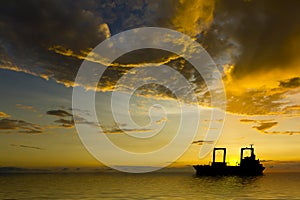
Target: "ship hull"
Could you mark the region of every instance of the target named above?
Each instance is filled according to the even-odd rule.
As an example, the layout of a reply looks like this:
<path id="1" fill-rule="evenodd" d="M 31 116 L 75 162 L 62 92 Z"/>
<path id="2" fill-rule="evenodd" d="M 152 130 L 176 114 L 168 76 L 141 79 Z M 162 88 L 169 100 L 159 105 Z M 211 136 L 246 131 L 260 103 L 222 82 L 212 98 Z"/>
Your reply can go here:
<path id="1" fill-rule="evenodd" d="M 265 168 L 266 167 L 261 166 L 261 165 L 254 167 L 251 168 L 238 166 L 220 166 L 202 165 L 195 165 L 193 166 L 196 171 L 196 175 L 199 176 L 255 176 L 262 175 Z"/>

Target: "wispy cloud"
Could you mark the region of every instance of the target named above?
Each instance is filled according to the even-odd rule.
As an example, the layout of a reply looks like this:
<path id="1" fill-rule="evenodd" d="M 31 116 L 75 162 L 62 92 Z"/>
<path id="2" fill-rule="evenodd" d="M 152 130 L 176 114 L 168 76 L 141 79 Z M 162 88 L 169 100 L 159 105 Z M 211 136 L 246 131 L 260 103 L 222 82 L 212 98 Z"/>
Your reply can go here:
<path id="1" fill-rule="evenodd" d="M 50 110 L 45 113 L 48 115 L 50 115 L 58 117 L 60 119 L 58 119 L 53 122 L 59 124 L 59 126 L 46 126 L 49 128 L 70 128 L 74 127 L 74 122 L 73 115 L 70 113 L 64 110 L 58 109 L 60 110 Z"/>
<path id="2" fill-rule="evenodd" d="M 254 123 L 258 120 L 246 119 L 240 119 L 240 122 L 245 123 Z"/>
<path id="3" fill-rule="evenodd" d="M 57 110 L 50 110 L 46 112 L 46 114 L 54 116 L 58 118 L 57 120 L 54 120 L 54 123 L 58 124 L 58 126 L 54 125 L 49 125 L 45 127 L 48 128 L 73 128 L 75 123 L 74 120 L 75 118 L 76 122 L 76 123 L 83 124 L 88 124 L 94 126 L 98 126 L 98 123 L 89 121 L 80 116 L 74 116 L 69 112 L 65 110 L 59 109 Z M 82 110 L 78 110 L 78 113 L 84 113 L 84 115 L 88 115 L 90 114 L 86 111 Z M 72 110 L 71 108 L 67 110 Z"/>
<path id="4" fill-rule="evenodd" d="M 213 141 L 199 140 L 195 140 L 197 141 L 193 141 L 192 144 L 204 145 L 202 144 L 207 143 L 211 144 L 215 142 Z"/>
<path id="5" fill-rule="evenodd" d="M 300 134 L 300 131 L 266 131 L 263 133 L 270 134 L 286 134 L 291 135 L 296 134 Z"/>
<path id="6" fill-rule="evenodd" d="M 244 123 L 255 124 L 251 127 L 262 133 L 267 134 L 289 134 L 287 135 L 299 134 L 300 132 L 300 131 L 295 130 L 291 131 L 292 130 L 282 131 L 275 131 L 277 130 L 272 131 L 268 130 L 278 125 L 278 124 L 280 124 L 272 119 L 268 120 L 264 120 L 246 119 L 240 119 L 240 122 Z"/>
<path id="7" fill-rule="evenodd" d="M 0 130 L 5 131 L 16 130 L 21 133 L 36 134 L 42 133 L 43 131 L 42 127 L 36 124 L 30 123 L 22 120 L 8 119 L 1 119 L 0 122 Z"/>
<path id="8" fill-rule="evenodd" d="M 154 130 L 150 129 L 142 129 L 144 128 L 139 129 L 127 127 L 127 124 L 120 124 L 114 123 L 111 125 L 106 125 L 102 124 L 101 127 L 103 131 L 103 133 L 108 134 L 116 134 L 133 133 L 144 133 L 151 132 Z"/>
<path id="9" fill-rule="evenodd" d="M 252 127 L 256 129 L 259 131 L 265 132 L 266 130 L 271 128 L 277 125 L 279 123 L 277 122 L 260 122 L 259 125 L 255 126 Z"/>
<path id="10" fill-rule="evenodd" d="M 54 121 L 55 123 L 59 123 L 62 127 L 69 128 L 75 127 L 74 126 L 74 120 L 73 119 L 69 120 L 65 119 L 59 119 Z"/>
<path id="11" fill-rule="evenodd" d="M 167 121 L 169 119 L 167 117 L 163 117 L 155 122 L 157 123 L 155 124 L 161 124 Z"/>
<path id="12" fill-rule="evenodd" d="M 283 110 L 283 114 L 291 114 L 300 115 L 300 105 L 296 104 L 295 105 L 289 106 L 284 107 Z"/>
<path id="13" fill-rule="evenodd" d="M 45 150 L 45 149 L 40 147 L 27 145 L 21 144 L 11 144 L 11 146 L 18 147 L 27 148 L 39 150 Z"/>
<path id="14" fill-rule="evenodd" d="M 154 131 L 150 129 L 134 129 L 126 128 L 122 129 L 118 128 L 111 128 L 113 129 L 108 128 L 104 128 L 103 131 L 103 133 L 108 134 L 117 134 L 132 133 L 146 133 Z"/>
<path id="15" fill-rule="evenodd" d="M 50 110 L 46 112 L 46 114 L 51 115 L 57 116 L 60 117 L 67 117 L 74 116 L 72 114 L 64 110 Z"/>
<path id="16" fill-rule="evenodd" d="M 32 106 L 20 104 L 16 104 L 16 107 L 24 110 L 29 110 L 34 112 L 38 111 Z"/>

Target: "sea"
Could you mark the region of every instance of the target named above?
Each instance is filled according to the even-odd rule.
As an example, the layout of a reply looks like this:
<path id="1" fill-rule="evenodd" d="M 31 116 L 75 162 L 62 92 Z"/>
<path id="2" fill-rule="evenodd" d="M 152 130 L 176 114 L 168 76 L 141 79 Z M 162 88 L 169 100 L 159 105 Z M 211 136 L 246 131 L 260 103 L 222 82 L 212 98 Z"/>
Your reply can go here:
<path id="1" fill-rule="evenodd" d="M 86 200 L 103 199 L 155 199 L 159 200 L 172 199 L 232 199 L 300 199 L 300 173 L 267 173 L 262 176 L 254 177 L 196 177 L 194 173 L 188 172 L 163 172 L 140 174 L 132 174 L 117 172 L 111 172 L 107 173 L 46 173 L 32 174 L 28 173 L 8 174 L 0 174 L 0 199 L 5 200 L 14 200 L 57 199 L 65 200 L 74 199 Z"/>

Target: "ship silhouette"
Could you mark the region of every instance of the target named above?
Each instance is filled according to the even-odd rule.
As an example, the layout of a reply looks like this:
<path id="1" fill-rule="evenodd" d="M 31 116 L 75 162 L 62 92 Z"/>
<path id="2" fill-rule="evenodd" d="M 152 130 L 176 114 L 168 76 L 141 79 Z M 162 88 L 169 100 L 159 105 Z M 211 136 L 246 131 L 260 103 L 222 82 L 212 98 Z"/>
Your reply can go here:
<path id="1" fill-rule="evenodd" d="M 209 165 L 195 165 L 192 167 L 194 167 L 196 171 L 196 175 L 201 176 L 226 176 L 230 175 L 243 176 L 255 176 L 262 175 L 265 168 L 256 157 L 254 153 L 254 149 L 251 144 L 250 147 L 241 148 L 240 162 L 239 165 L 235 166 L 228 166 L 226 162 L 226 148 L 214 148 L 213 153 L 213 162 Z M 223 151 L 223 161 L 221 162 L 216 162 L 216 151 Z M 248 156 L 244 157 L 244 151 L 251 151 L 251 152 L 250 156 Z"/>

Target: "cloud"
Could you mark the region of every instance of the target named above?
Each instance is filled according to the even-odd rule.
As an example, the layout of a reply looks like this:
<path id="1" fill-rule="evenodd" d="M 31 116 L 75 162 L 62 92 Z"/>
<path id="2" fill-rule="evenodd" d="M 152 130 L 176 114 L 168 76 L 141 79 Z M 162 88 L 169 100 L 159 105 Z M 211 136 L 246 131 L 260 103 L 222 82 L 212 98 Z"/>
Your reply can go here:
<path id="1" fill-rule="evenodd" d="M 269 129 L 279 124 L 277 123 L 279 122 L 276 122 L 272 119 L 263 120 L 247 119 L 240 119 L 241 124 L 242 123 L 246 123 L 255 124 L 255 125 L 251 127 L 263 133 L 265 133 L 267 129 Z"/>
<path id="2" fill-rule="evenodd" d="M 74 86 L 74 80 L 78 69 L 83 59 L 85 59 L 92 48 L 111 35 L 132 28 L 147 26 L 154 26 L 167 27 L 181 31 L 194 37 L 200 32 L 208 28 L 213 19 L 214 1 L 210 0 L 193 0 L 193 2 L 186 1 L 168 0 L 163 2 L 159 1 L 128 1 L 124 2 L 120 1 L 115 2 L 99 1 L 84 1 L 80 0 L 75 3 L 68 0 L 63 2 L 56 0 L 49 2 L 41 3 L 30 0 L 25 3 L 20 4 L 15 1 L 7 2 L 2 6 L 7 8 L 0 15 L 0 20 L 4 27 L 1 37 L 3 41 L 0 45 L 3 64 L 0 67 L 11 70 L 20 71 L 47 79 L 54 79 L 56 82 L 61 83 L 68 87 Z M 107 70 L 105 75 L 101 82 L 103 91 L 111 91 L 115 89 L 114 84 L 126 71 L 121 67 L 135 67 L 145 65 L 147 60 L 153 63 L 153 60 L 160 64 L 168 63 L 174 60 L 179 64 L 183 60 L 178 60 L 178 56 L 169 55 L 164 52 L 160 52 L 156 53 L 157 57 L 151 59 L 152 52 L 140 53 L 141 56 L 128 56 L 115 66 Z M 146 59 L 135 62 L 130 57 L 136 59 L 141 57 Z M 92 61 L 97 61 L 97 55 L 88 58 Z M 183 67 L 189 70 L 185 73 L 189 76 L 190 67 Z M 28 49 L 24 55 L 23 51 L 24 47 Z M 198 81 L 200 76 L 198 75 L 194 82 Z M 191 2 L 194 6 L 189 6 Z M 17 31 L 22 26 L 21 31 Z"/>
<path id="3" fill-rule="evenodd" d="M 300 13 L 296 10 L 300 5 L 300 1 L 294 0 L 284 3 L 279 0 L 266 0 L 240 1 L 230 0 L 228 1 L 216 1 L 213 22 L 209 29 L 199 39 L 223 71 L 228 103 L 228 111 L 234 113 L 250 115 L 260 115 L 276 113 L 281 113 L 286 95 L 291 88 L 296 88 L 299 94 L 300 59 L 299 56 L 300 47 L 297 45 L 300 41 L 300 27 L 296 25 L 300 23 Z"/>
<path id="4" fill-rule="evenodd" d="M 280 81 L 280 85 L 279 85 L 280 87 L 289 88 L 295 88 L 300 87 L 300 77 L 295 77 L 284 81 Z"/>
<path id="5" fill-rule="evenodd" d="M 232 92 L 229 90 L 227 90 L 227 111 L 238 114 L 251 115 L 264 115 L 280 113 L 282 109 L 282 106 L 286 104 L 285 102 L 281 101 L 284 97 L 286 91 L 278 90 L 279 89 L 269 90 L 264 88 L 254 89 L 250 89 L 236 92 Z"/>
<path id="6" fill-rule="evenodd" d="M 241 119 L 240 122 L 245 123 L 253 123 L 257 121 L 258 120 L 245 119 Z"/>
<path id="7" fill-rule="evenodd" d="M 287 106 L 283 108 L 283 113 L 286 114 L 298 114 L 299 116 L 300 112 L 300 105 L 293 105 L 291 106 Z"/>
<path id="8" fill-rule="evenodd" d="M 210 144 L 214 143 L 214 141 L 210 141 L 200 140 L 195 140 L 197 141 L 193 141 L 192 144 L 204 145 L 202 144 L 206 143 L 209 143 Z"/>
<path id="9" fill-rule="evenodd" d="M 240 122 L 244 123 L 248 123 L 255 124 L 255 125 L 251 127 L 262 133 L 267 134 L 286 134 L 291 135 L 296 134 L 300 134 L 300 131 L 291 130 L 283 131 L 272 131 L 268 130 L 278 125 L 279 123 L 274 121 L 273 119 L 268 120 L 264 120 L 246 119 L 240 119 Z"/>
<path id="10" fill-rule="evenodd" d="M 116 1 L 112 2 L 91 0 L 87 1 L 80 0 L 75 2 L 68 0 L 63 2 L 58 0 L 42 3 L 31 0 L 21 4 L 13 0 L 2 5 L 7 9 L 0 9 L 0 22 L 3 26 L 3 30 L 0 35 L 3 40 L 0 44 L 0 68 L 28 73 L 35 76 L 39 76 L 47 80 L 51 79 L 68 87 L 73 87 L 76 74 L 82 61 L 95 46 L 109 36 L 131 28 L 150 26 L 166 27 L 178 30 L 194 37 L 208 28 L 213 20 L 214 0 L 202 0 L 184 1 L 180 0 L 154 1 Z M 177 69 L 189 79 L 193 77 L 194 90 L 202 90 L 203 81 L 200 75 L 196 73 L 192 66 L 176 55 L 160 51 L 155 53 L 142 50 L 118 59 L 110 68 L 106 70 L 98 88 L 103 92 L 116 90 L 115 84 L 122 75 L 132 68 L 147 65 L 147 63 L 168 64 Z M 163 99 L 171 93 L 164 89 L 156 87 L 156 90 Z M 87 60 L 99 62 L 98 55 L 88 56 Z M 128 89 L 135 83 L 134 79 L 129 84 Z M 89 89 L 95 89 L 94 86 L 84 85 Z M 148 87 L 143 89 L 148 92 Z M 24 54 L 24 48 L 28 49 Z M 125 87 L 117 87 L 121 90 Z M 160 94 L 168 93 L 166 96 Z M 100 61 L 105 63 L 105 59 Z M 130 69 L 122 69 L 125 67 Z"/>
<path id="11" fill-rule="evenodd" d="M 183 32 L 196 39 L 208 50 L 223 72 L 227 94 L 228 112 L 251 115 L 261 115 L 279 113 L 283 112 L 282 108 L 289 104 L 283 101 L 290 89 L 294 89 L 300 94 L 299 83 L 300 59 L 298 55 L 300 38 L 299 33 L 300 15 L 297 9 L 300 5 L 300 1 L 292 0 L 283 4 L 281 0 L 225 1 L 201 0 L 170 0 L 162 1 L 152 0 L 130 1 L 90 1 L 79 0 L 75 2 L 70 0 L 63 1 L 55 0 L 47 2 L 41 2 L 30 0 L 21 3 L 14 0 L 1 2 L 0 15 L 1 38 L 0 47 L 0 68 L 23 72 L 46 79 L 51 79 L 68 87 L 74 86 L 74 79 L 82 61 L 92 48 L 111 35 L 133 28 L 149 26 L 167 27 Z M 119 78 L 132 68 L 145 65 L 146 61 L 151 61 L 152 52 L 137 52 L 123 57 L 112 67 L 106 71 L 99 87 L 103 91 L 111 91 L 116 89 L 115 84 Z M 201 77 L 188 63 L 173 55 L 160 52 L 161 56 L 154 59 L 159 64 L 163 63 L 169 65 L 184 75 L 193 85 L 201 103 L 209 104 L 209 93 L 204 86 Z M 156 91 L 163 93 L 167 91 L 157 87 Z M 96 55 L 88 58 L 95 61 Z M 133 58 L 138 58 L 135 63 Z M 129 86 L 134 84 L 134 79 Z M 166 95 L 161 98 L 169 97 Z"/>
<path id="12" fill-rule="evenodd" d="M 162 118 L 156 121 L 155 123 L 157 124 L 161 124 L 167 121 L 169 119 L 166 117 L 162 117 Z"/>
<path id="13" fill-rule="evenodd" d="M 296 134 L 300 134 L 300 131 L 266 131 L 263 133 L 270 134 L 286 134 L 291 135 Z"/>
<path id="14" fill-rule="evenodd" d="M 109 38 L 111 35 L 108 25 L 105 23 L 101 24 L 99 26 L 99 32 L 103 33 L 105 37 L 105 38 Z"/>
<path id="15" fill-rule="evenodd" d="M 254 126 L 252 127 L 258 130 L 258 131 L 262 131 L 265 132 L 265 130 L 269 129 L 277 125 L 279 123 L 277 122 L 260 122 L 258 126 Z"/>
<path id="16" fill-rule="evenodd" d="M 82 61 L 76 58 L 80 55 L 85 55 L 98 44 L 111 35 L 132 28 L 147 26 L 157 26 L 173 28 L 194 36 L 208 27 L 212 20 L 214 5 L 214 1 L 210 0 L 193 0 L 193 6 L 190 6 L 189 1 L 169 0 L 163 2 L 159 1 L 148 0 L 136 1 L 113 1 L 115 2 L 88 0 L 90 1 L 79 0 L 75 2 L 70 0 L 63 1 L 55 0 L 48 2 L 39 2 L 31 0 L 22 3 L 13 0 L 11 1 L 3 1 L 0 10 L 1 37 L 0 50 L 0 67 L 8 70 L 20 71 L 47 79 L 52 79 L 67 86 L 73 86 L 76 73 Z M 22 51 L 26 48 L 26 52 Z M 61 50 L 57 49 L 59 46 Z"/>
<path id="17" fill-rule="evenodd" d="M 274 121 L 274 119 L 259 120 L 251 119 L 240 119 L 240 122 L 245 123 L 266 123 Z"/>
<path id="18" fill-rule="evenodd" d="M 162 26 L 174 29 L 191 36 L 194 37 L 202 32 L 208 28 L 213 20 L 213 14 L 214 10 L 215 2 L 214 0 L 179 0 L 156 1 L 150 0 L 147 8 L 146 13 L 152 21 L 151 23 L 160 26 Z"/>
<path id="19" fill-rule="evenodd" d="M 300 85 L 297 85 L 298 76 L 290 79 L 279 81 L 277 81 L 277 85 L 270 87 L 263 86 L 259 88 L 251 88 L 251 82 L 249 82 L 249 88 L 240 90 L 237 85 L 237 90 L 231 88 L 227 89 L 227 111 L 234 113 L 248 115 L 263 115 L 282 114 L 286 114 L 299 115 L 300 113 L 297 108 L 298 102 L 291 102 L 287 97 L 292 94 L 300 94 Z"/>
<path id="20" fill-rule="evenodd" d="M 22 3 L 13 0 L 11 1 L 3 1 L 0 10 L 0 18 L 1 30 L 0 35 L 1 39 L 0 48 L 0 67 L 16 71 L 20 71 L 47 79 L 52 78 L 58 82 L 63 83 L 67 86 L 72 84 L 81 61 L 76 59 L 59 55 L 49 51 L 48 48 L 55 45 L 61 45 L 76 52 L 93 47 L 107 37 L 108 31 L 104 24 L 101 16 L 95 12 L 97 8 L 96 2 L 80 0 L 75 2 L 70 0 L 64 1 L 55 0 L 50 2 L 39 2 L 31 0 Z M 28 50 L 24 51 L 25 47 Z"/>
<path id="21" fill-rule="evenodd" d="M 104 38 L 99 29 L 99 25 L 103 25 L 102 18 L 94 11 L 95 1 L 78 1 L 74 2 L 69 0 L 63 2 L 56 0 L 49 2 L 39 2 L 31 0 L 20 3 L 17 1 L 11 0 L 13 1 L 6 1 L 2 2 L 3 6 L 1 10 L 1 16 L 2 25 L 5 30 L 1 32 L 5 39 L 14 39 L 8 41 L 19 47 L 20 45 L 24 45 L 36 48 L 48 47 L 54 44 L 54 43 L 61 44 L 69 48 L 79 50 L 85 47 L 95 44 L 95 40 Z M 27 29 L 20 29 L 20 27 L 27 27 Z"/>
<path id="22" fill-rule="evenodd" d="M 46 112 L 46 114 L 51 115 L 58 117 L 60 118 L 58 119 L 53 122 L 59 124 L 59 126 L 48 126 L 48 128 L 70 128 L 74 127 L 74 122 L 73 115 L 70 113 L 64 110 L 59 109 L 57 110 L 50 110 Z M 67 117 L 70 119 L 65 119 Z"/>
<path id="23" fill-rule="evenodd" d="M 60 119 L 53 121 L 56 123 L 60 123 L 62 127 L 69 128 L 75 127 L 74 126 L 74 120 L 73 119 L 69 120 L 65 119 Z"/>
<path id="24" fill-rule="evenodd" d="M 10 115 L 3 112 L 0 112 L 0 118 L 10 118 Z"/>
<path id="25" fill-rule="evenodd" d="M 31 106 L 20 104 L 16 104 L 16 108 L 17 107 L 24 110 L 29 110 L 34 112 L 38 111 L 32 106 Z"/>
<path id="26" fill-rule="evenodd" d="M 42 133 L 42 127 L 39 126 L 39 125 L 27 122 L 22 120 L 6 119 L 1 119 L 0 122 L 0 130 L 5 131 L 16 130 L 21 133 L 36 134 Z"/>
<path id="27" fill-rule="evenodd" d="M 224 50 L 237 55 L 232 57 L 231 64 L 235 65 L 232 74 L 235 79 L 240 79 L 246 76 L 252 76 L 258 73 L 263 73 L 274 72 L 278 69 L 282 69 L 291 70 L 295 72 L 299 67 L 292 69 L 299 60 L 298 54 L 300 46 L 296 45 L 300 40 L 299 34 L 300 28 L 296 25 L 300 23 L 300 14 L 297 9 L 300 5 L 300 1 L 293 0 L 288 3 L 283 3 L 279 0 L 247 1 L 240 1 L 231 0 L 227 1 L 217 1 L 215 8 L 215 16 L 213 24 L 207 34 L 208 36 L 204 44 L 208 44 L 215 39 L 215 43 L 220 43 L 220 47 L 212 48 L 215 46 L 208 46 L 209 50 L 215 55 L 222 54 Z M 241 51 L 236 54 L 235 50 Z"/>
<path id="28" fill-rule="evenodd" d="M 103 133 L 108 134 L 116 134 L 133 133 L 146 133 L 154 131 L 151 129 L 147 129 L 141 128 L 139 129 L 127 127 L 126 128 L 127 124 L 120 124 L 114 123 L 111 125 L 105 124 L 101 124 L 101 128 L 103 132 Z"/>
<path id="29" fill-rule="evenodd" d="M 107 128 L 103 129 L 103 133 L 108 134 L 117 134 L 132 133 L 144 133 L 151 132 L 154 130 L 148 129 L 132 129 L 128 128 L 122 129 L 117 128 L 109 129 L 105 129 Z"/>
<path id="30" fill-rule="evenodd" d="M 19 145 L 17 144 L 11 144 L 11 146 L 19 147 L 26 148 L 35 149 L 40 150 L 44 150 L 46 149 L 42 148 L 36 146 L 32 146 L 20 144 Z"/>
<path id="31" fill-rule="evenodd" d="M 70 113 L 64 110 L 59 109 L 57 110 L 50 110 L 46 112 L 48 115 L 52 115 L 57 117 L 60 118 L 54 121 L 54 123 L 59 124 L 59 126 L 53 125 L 49 125 L 45 127 L 47 128 L 73 128 L 75 123 L 74 120 L 75 119 L 77 124 L 87 124 L 91 125 L 96 126 L 98 127 L 98 123 L 89 121 L 80 116 L 74 116 Z M 84 113 L 84 115 L 89 115 L 89 113 L 87 111 L 83 110 L 78 110 L 78 113 Z M 72 110 L 71 108 L 67 110 Z"/>
<path id="32" fill-rule="evenodd" d="M 60 117 L 67 117 L 74 116 L 72 114 L 66 111 L 62 110 L 50 110 L 46 112 L 46 114 L 51 115 L 57 116 Z"/>

